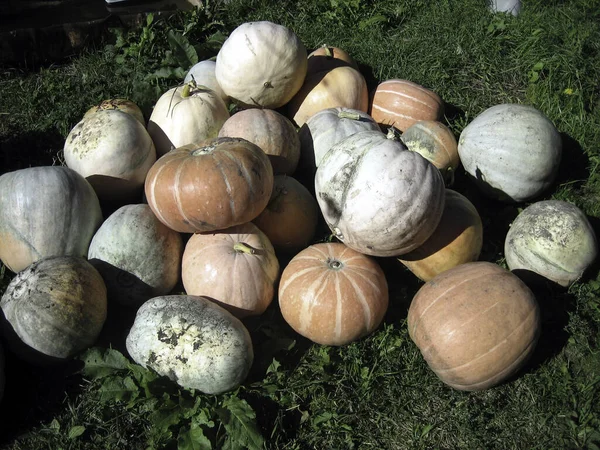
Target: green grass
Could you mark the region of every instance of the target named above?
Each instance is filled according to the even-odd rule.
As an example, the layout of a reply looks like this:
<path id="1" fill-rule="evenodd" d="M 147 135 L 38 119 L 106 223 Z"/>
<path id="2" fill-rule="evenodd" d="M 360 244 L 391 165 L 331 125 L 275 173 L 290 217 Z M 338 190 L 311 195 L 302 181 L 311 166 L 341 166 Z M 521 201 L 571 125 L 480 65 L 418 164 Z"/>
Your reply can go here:
<path id="1" fill-rule="evenodd" d="M 176 68 L 165 37 L 169 27 L 185 33 L 191 43 L 201 44 L 211 36 L 215 42 L 245 20 L 270 20 L 292 28 L 310 50 L 324 43 L 341 47 L 356 59 L 371 88 L 388 78 L 406 78 L 435 90 L 447 104 L 445 121 L 456 135 L 484 109 L 502 102 L 529 103 L 544 112 L 561 132 L 565 145 L 558 181 L 543 197 L 572 201 L 586 212 L 598 235 L 600 228 L 600 2 L 596 0 L 564 1 L 525 0 L 519 17 L 489 14 L 481 0 L 440 1 L 346 0 L 279 2 L 249 0 L 202 13 L 155 19 L 145 30 L 122 33 L 119 41 L 101 43 L 69 61 L 32 70 L 5 68 L 0 75 L 0 159 L 3 172 L 36 165 L 60 164 L 64 138 L 89 107 L 108 97 L 128 97 L 140 104 L 147 115 L 160 93 L 178 82 L 175 70 L 148 78 L 162 67 Z M 535 290 L 542 311 L 543 333 L 532 360 L 514 378 L 495 388 L 476 393 L 458 392 L 442 384 L 430 370 L 409 337 L 405 323 L 408 305 L 422 283 L 392 258 L 380 260 L 390 285 L 390 308 L 380 329 L 369 337 L 341 348 L 314 345 L 294 333 L 282 320 L 275 301 L 263 317 L 246 321 L 258 355 L 248 380 L 235 395 L 251 405 L 267 449 L 393 449 L 438 448 L 535 449 L 598 448 L 600 439 L 600 283 L 598 262 L 568 291 L 544 284 Z M 179 433 L 187 430 L 195 419 L 185 418 L 160 431 L 152 413 L 157 404 L 141 396 L 133 402 L 100 401 L 106 380 L 81 378 L 77 361 L 60 368 L 33 368 L 9 353 L 7 357 L 7 391 L 0 407 L 0 447 L 10 449 L 134 449 L 174 447 Z M 508 226 L 524 205 L 506 205 L 484 199 L 460 170 L 454 187 L 469 197 L 480 211 L 484 226 L 484 246 L 481 259 L 503 264 L 503 244 Z M 197 398 L 212 418 L 226 397 L 201 396 L 173 390 L 164 391 L 169 399 Z M 217 448 L 230 431 L 215 421 L 206 434 Z M 4 291 L 12 275 L 7 270 L 0 272 L 0 292 Z M 201 59 L 215 54 L 213 45 L 202 45 Z"/>

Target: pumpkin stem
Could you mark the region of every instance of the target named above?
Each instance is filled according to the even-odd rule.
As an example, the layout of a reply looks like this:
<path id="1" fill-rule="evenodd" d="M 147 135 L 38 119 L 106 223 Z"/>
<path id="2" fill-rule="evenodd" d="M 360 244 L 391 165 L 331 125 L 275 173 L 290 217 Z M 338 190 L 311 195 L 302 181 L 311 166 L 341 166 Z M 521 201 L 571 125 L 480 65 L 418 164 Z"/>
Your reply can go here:
<path id="1" fill-rule="evenodd" d="M 340 270 L 344 266 L 342 262 L 336 259 L 328 259 L 327 262 L 328 267 L 334 270 Z"/>
<path id="2" fill-rule="evenodd" d="M 361 118 L 360 114 L 354 112 L 344 111 L 340 111 L 339 113 L 338 111 L 338 118 L 342 119 L 347 118 L 345 119 L 360 120 Z"/>
<path id="3" fill-rule="evenodd" d="M 234 251 L 241 253 L 252 254 L 256 254 L 256 250 L 253 248 L 242 242 L 236 242 L 233 247 Z"/>
<path id="4" fill-rule="evenodd" d="M 399 140 L 400 132 L 399 130 L 392 125 L 388 129 L 387 136 L 386 134 L 387 139 L 394 140 Z"/>

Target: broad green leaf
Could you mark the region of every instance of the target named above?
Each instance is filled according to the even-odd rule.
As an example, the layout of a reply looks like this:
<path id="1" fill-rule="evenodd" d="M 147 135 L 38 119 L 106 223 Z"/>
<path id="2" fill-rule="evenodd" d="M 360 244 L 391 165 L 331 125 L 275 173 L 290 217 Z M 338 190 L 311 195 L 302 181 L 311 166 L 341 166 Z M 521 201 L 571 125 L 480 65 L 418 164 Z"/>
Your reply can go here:
<path id="1" fill-rule="evenodd" d="M 256 415 L 254 411 L 247 402 L 236 397 L 228 397 L 222 402 L 222 407 L 217 410 L 220 419 L 227 432 L 227 437 L 222 448 L 225 450 L 231 450 L 243 448 L 251 450 L 260 450 L 264 448 L 264 439 L 258 430 L 255 419 Z"/>
<path id="2" fill-rule="evenodd" d="M 190 68 L 198 62 L 198 55 L 195 48 L 191 45 L 185 36 L 170 29 L 167 34 L 168 43 L 181 68 L 186 70 Z"/>
<path id="3" fill-rule="evenodd" d="M 49 428 L 56 431 L 60 431 L 61 426 L 59 421 L 56 418 L 52 420 L 53 421 L 49 424 Z"/>
<path id="4" fill-rule="evenodd" d="M 78 425 L 70 428 L 68 434 L 68 438 L 72 440 L 73 439 L 75 439 L 83 434 L 86 430 L 85 426 Z"/>
<path id="5" fill-rule="evenodd" d="M 202 428 L 196 424 L 192 423 L 191 428 L 180 431 L 177 441 L 178 446 L 178 450 L 212 450 L 212 445 L 209 439 L 205 436 Z"/>
<path id="6" fill-rule="evenodd" d="M 95 347 L 86 351 L 80 358 L 84 362 L 84 366 L 82 370 L 84 376 L 90 377 L 92 379 L 99 379 L 115 373 L 128 367 L 129 363 L 128 359 L 115 349 L 103 349 Z"/>
<path id="7" fill-rule="evenodd" d="M 186 74 L 186 70 L 181 67 L 161 67 L 152 73 L 148 75 L 148 78 L 153 79 L 169 79 L 180 80 L 184 79 Z"/>
<path id="8" fill-rule="evenodd" d="M 101 386 L 99 390 L 100 396 L 100 401 L 103 402 L 113 401 L 126 402 L 136 399 L 139 395 L 139 388 L 130 376 L 124 378 L 120 377 L 112 377 L 107 379 Z"/>

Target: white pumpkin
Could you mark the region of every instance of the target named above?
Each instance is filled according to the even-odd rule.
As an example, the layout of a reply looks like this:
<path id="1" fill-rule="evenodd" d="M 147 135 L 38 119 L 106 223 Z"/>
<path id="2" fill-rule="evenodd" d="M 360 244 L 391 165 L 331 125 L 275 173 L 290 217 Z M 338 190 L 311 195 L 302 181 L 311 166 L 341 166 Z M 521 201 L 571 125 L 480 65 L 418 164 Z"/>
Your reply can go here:
<path id="1" fill-rule="evenodd" d="M 181 235 L 160 222 L 147 204 L 124 205 L 108 217 L 100 227 L 92 239 L 88 253 L 88 258 L 105 279 L 109 298 L 113 301 L 124 305 L 138 307 L 147 300 L 153 297 L 169 293 L 179 280 L 181 262 L 183 251 L 183 243 Z"/>
<path id="2" fill-rule="evenodd" d="M 365 112 L 355 109 L 339 107 L 325 109 L 318 112 L 309 118 L 299 130 L 299 134 L 301 146 L 302 165 L 310 167 L 318 167 L 322 159 L 332 146 L 349 136 L 360 131 L 380 131 L 379 125 Z"/>
<path id="3" fill-rule="evenodd" d="M 217 137 L 219 130 L 229 117 L 229 112 L 224 102 L 216 92 L 205 87 L 185 85 L 170 89 L 161 96 L 154 107 L 148 125 L 148 131 L 156 147 L 157 157 L 162 156 L 172 149 L 204 140 Z"/>
<path id="4" fill-rule="evenodd" d="M 71 131 L 67 137 L 64 147 L 64 156 L 66 165 L 87 179 L 94 188 L 101 201 L 126 203 L 134 200 L 137 196 L 141 198 L 142 190 L 147 172 L 156 160 L 156 154 L 153 141 L 143 125 L 132 115 L 116 109 L 98 110 L 81 120 Z"/>
<path id="5" fill-rule="evenodd" d="M 533 199 L 547 189 L 555 179 L 561 159 L 562 149 L 561 137 L 552 122 L 538 110 L 530 106 L 515 104 L 500 104 L 487 109 L 474 119 L 462 132 L 458 144 L 460 160 L 466 171 L 472 177 L 483 192 L 492 197 L 505 201 L 521 202 Z"/>
<path id="6" fill-rule="evenodd" d="M 495 13 L 498 12 L 509 13 L 515 16 L 519 14 L 522 6 L 521 0 L 486 0 L 488 5 L 489 10 Z"/>
<path id="7" fill-rule="evenodd" d="M 316 197 L 327 224 L 337 238 L 356 251 L 373 256 L 395 256 L 407 253 L 424 243 L 435 230 L 441 218 L 444 207 L 445 195 L 444 182 L 439 170 L 418 153 L 408 151 L 402 143 L 377 131 L 362 131 L 348 137 L 332 147 L 323 159 L 316 173 L 315 182 Z"/>
<path id="8" fill-rule="evenodd" d="M 505 242 L 505 257 L 509 268 L 514 271 L 533 272 L 566 287 L 579 279 L 596 258 L 598 253 L 597 240 L 594 231 L 584 213 L 572 203 L 556 200 L 537 202 L 525 208 L 513 222 L 507 234 Z"/>
<path id="9" fill-rule="evenodd" d="M 137 312 L 134 323 L 126 339 L 127 350 L 135 362 L 169 378 L 185 388 L 192 388 L 208 394 L 217 394 L 234 389 L 245 380 L 253 361 L 253 349 L 250 336 L 243 323 L 223 308 L 204 297 L 180 295 L 154 297 L 144 303 Z"/>
<path id="10" fill-rule="evenodd" d="M 307 71 L 307 50 L 296 34 L 286 27 L 267 21 L 245 23 L 236 28 L 229 36 L 222 46 L 217 56 L 215 72 L 217 80 L 224 92 L 240 106 L 269 108 L 274 109 L 285 105 L 298 91 L 302 85 Z"/>
<path id="11" fill-rule="evenodd" d="M 214 91 L 219 95 L 226 105 L 229 103 L 229 97 L 223 91 L 216 78 L 215 71 L 216 65 L 216 61 L 210 60 L 205 60 L 199 62 L 190 68 L 184 79 L 184 83 L 188 83 L 194 81 L 197 85 L 206 87 Z"/>

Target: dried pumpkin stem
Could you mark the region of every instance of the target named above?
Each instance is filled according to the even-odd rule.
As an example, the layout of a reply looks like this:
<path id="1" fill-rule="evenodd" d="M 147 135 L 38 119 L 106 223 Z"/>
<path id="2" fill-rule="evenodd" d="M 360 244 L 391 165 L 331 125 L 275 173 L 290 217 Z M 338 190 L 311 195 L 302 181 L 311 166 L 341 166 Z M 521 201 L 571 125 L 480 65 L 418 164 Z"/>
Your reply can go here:
<path id="1" fill-rule="evenodd" d="M 342 111 L 338 112 L 338 118 L 342 119 L 346 118 L 347 119 L 357 120 L 360 120 L 361 118 L 360 114 L 353 112 L 345 111 Z"/>

